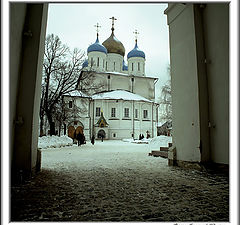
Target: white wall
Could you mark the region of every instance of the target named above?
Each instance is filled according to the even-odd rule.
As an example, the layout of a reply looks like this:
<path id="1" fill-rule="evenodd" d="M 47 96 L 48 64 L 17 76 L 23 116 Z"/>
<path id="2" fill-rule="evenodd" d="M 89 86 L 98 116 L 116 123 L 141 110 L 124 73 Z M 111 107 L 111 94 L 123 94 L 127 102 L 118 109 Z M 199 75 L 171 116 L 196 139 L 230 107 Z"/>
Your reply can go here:
<path id="1" fill-rule="evenodd" d="M 109 125 L 107 128 L 104 128 L 109 139 L 116 139 L 131 138 L 133 131 L 133 102 L 131 101 L 118 100 L 118 102 L 115 100 L 94 100 L 94 115 L 96 115 L 96 107 L 100 107 L 103 112 L 103 115 Z M 150 135 L 156 136 L 156 128 L 153 127 L 155 123 L 152 123 L 152 103 L 140 102 L 134 102 L 134 109 L 137 108 L 138 110 L 138 119 L 135 119 L 134 124 L 134 138 L 138 138 L 140 133 L 146 137 L 146 131 L 149 131 Z M 111 108 L 116 108 L 116 118 L 111 118 Z M 129 108 L 129 118 L 124 117 L 124 108 Z M 148 110 L 148 119 L 143 118 L 143 112 L 144 108 Z M 95 117 L 94 123 L 95 125 L 100 117 Z M 155 112 L 153 120 L 156 121 L 156 114 Z M 111 135 L 114 133 L 117 134 L 115 138 Z M 156 111 L 156 105 L 154 105 L 153 110 Z M 95 128 L 97 136 L 97 131 L 101 128 Z"/>
<path id="2" fill-rule="evenodd" d="M 193 4 L 186 5 L 180 4 L 176 4 L 172 9 L 170 8 L 168 12 L 168 21 L 170 37 L 170 58 L 172 78 L 171 82 L 172 92 L 173 125 L 173 143 L 176 147 L 177 156 L 177 160 L 196 162 L 200 162 L 201 158 L 200 149 L 200 126 L 198 92 L 198 81 L 196 51 L 196 45 L 194 21 L 193 22 L 194 14 Z"/>
<path id="3" fill-rule="evenodd" d="M 112 53 L 108 53 L 107 56 L 107 66 L 106 71 L 115 72 L 113 71 L 118 72 L 122 72 L 123 60 L 123 56 L 119 54 Z M 114 62 L 115 64 L 115 69 L 114 66 Z"/>
<path id="4" fill-rule="evenodd" d="M 145 76 L 145 59 L 141 57 L 132 57 L 128 59 L 128 74 L 130 75 Z M 139 69 L 138 66 L 138 62 L 139 64 Z"/>
<path id="5" fill-rule="evenodd" d="M 102 72 L 105 71 L 106 67 L 106 59 L 107 57 L 105 53 L 101 52 L 93 51 L 94 52 L 89 52 L 88 55 L 88 69 L 90 68 L 98 72 Z M 98 63 L 99 61 L 99 65 Z"/>

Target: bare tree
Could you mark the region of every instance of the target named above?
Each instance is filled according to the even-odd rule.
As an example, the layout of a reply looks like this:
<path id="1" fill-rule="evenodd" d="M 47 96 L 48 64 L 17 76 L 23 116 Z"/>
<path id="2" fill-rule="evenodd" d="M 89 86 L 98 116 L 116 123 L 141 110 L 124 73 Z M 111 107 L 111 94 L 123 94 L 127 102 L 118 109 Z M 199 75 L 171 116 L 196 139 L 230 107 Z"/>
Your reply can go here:
<path id="1" fill-rule="evenodd" d="M 172 120 L 172 105 L 171 88 L 171 70 L 170 65 L 168 68 L 169 80 L 163 85 L 160 98 L 159 97 L 160 109 L 160 118 L 163 120 Z"/>
<path id="2" fill-rule="evenodd" d="M 83 61 L 85 56 L 83 52 L 76 48 L 71 52 L 69 48 L 61 42 L 58 36 L 52 34 L 47 36 L 45 43 L 45 48 L 43 68 L 43 78 L 41 110 L 40 120 L 43 113 L 46 115 L 50 128 L 50 135 L 55 134 L 55 125 L 53 119 L 53 113 L 57 110 L 55 109 L 61 98 L 63 95 L 70 92 L 75 89 L 78 78 L 80 74 Z"/>
<path id="3" fill-rule="evenodd" d="M 55 125 L 54 120 L 60 121 L 60 125 L 64 121 L 66 116 L 68 115 L 66 107 L 63 102 L 63 96 L 69 93 L 78 88 L 84 93 L 89 93 L 97 89 L 101 88 L 102 84 L 95 84 L 94 82 L 95 76 L 92 70 L 86 71 L 82 71 L 82 65 L 85 58 L 85 53 L 80 50 L 76 48 L 72 51 L 70 51 L 69 47 L 63 44 L 60 40 L 58 36 L 52 34 L 47 36 L 45 43 L 45 49 L 43 67 L 42 92 L 41 100 L 40 115 L 40 136 L 43 132 L 43 120 L 46 115 L 50 129 L 50 135 L 55 135 Z M 80 108 L 78 112 L 81 112 Z"/>

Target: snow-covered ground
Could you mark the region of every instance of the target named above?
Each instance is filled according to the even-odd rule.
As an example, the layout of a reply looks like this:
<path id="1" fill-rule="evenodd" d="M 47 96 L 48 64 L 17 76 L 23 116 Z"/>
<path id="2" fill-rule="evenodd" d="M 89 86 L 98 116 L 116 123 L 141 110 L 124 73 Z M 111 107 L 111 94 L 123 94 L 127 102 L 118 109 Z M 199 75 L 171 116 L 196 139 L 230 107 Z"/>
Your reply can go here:
<path id="1" fill-rule="evenodd" d="M 74 169 L 94 171 L 98 169 L 108 169 L 127 168 L 134 169 L 143 167 L 149 170 L 156 166 L 159 170 L 159 163 L 167 164 L 166 160 L 159 157 L 157 158 L 148 156 L 149 150 L 149 144 L 135 144 L 118 140 L 105 140 L 102 142 L 97 140 L 93 146 L 89 141 L 84 145 L 80 146 L 75 145 L 62 148 L 50 148 L 42 150 L 42 168 L 48 169 L 65 170 L 69 170 Z"/>
<path id="2" fill-rule="evenodd" d="M 72 146 L 74 144 L 73 143 L 72 139 L 65 135 L 65 136 L 58 137 L 60 136 L 47 136 L 39 137 L 38 144 L 38 148 L 41 149 L 52 148 L 56 148 L 68 146 Z M 152 150 L 159 150 L 161 146 L 162 147 L 168 147 L 168 143 L 171 143 L 172 141 L 172 137 L 164 136 L 158 136 L 156 137 L 151 139 L 151 138 L 148 139 L 144 138 L 141 140 L 125 139 L 121 140 L 124 142 L 138 144 L 149 144 L 149 149 Z M 107 141 L 107 143 L 111 143 L 109 142 Z M 120 143 L 119 140 L 118 143 Z"/>
<path id="3" fill-rule="evenodd" d="M 152 139 L 151 140 L 149 143 L 149 148 L 152 150 L 160 150 L 160 147 L 168 147 L 168 143 L 172 143 L 172 137 L 170 136 L 166 136 L 160 135 L 162 136 L 158 136 Z"/>
<path id="4" fill-rule="evenodd" d="M 171 142 L 171 137 L 161 136 L 151 139 L 145 139 L 149 141 L 149 144 L 144 143 L 144 139 L 141 144 L 136 144 L 129 141 L 115 140 L 105 140 L 102 142 L 97 139 L 93 146 L 88 140 L 85 145 L 79 146 L 75 145 L 60 148 L 58 147 L 53 147 L 42 150 L 42 167 L 45 168 L 62 168 L 60 167 L 69 168 L 76 167 L 80 169 L 92 169 L 96 167 L 105 168 L 120 168 L 124 167 L 128 168 L 135 167 L 146 167 L 153 168 L 153 162 L 155 167 L 157 163 L 156 161 L 166 163 L 165 161 L 153 159 L 154 157 L 148 156 L 148 153 L 154 150 L 159 150 L 161 146 L 168 146 L 168 143 Z M 52 138 L 56 142 L 56 138 Z M 61 139 L 68 139 L 66 137 Z"/>
<path id="5" fill-rule="evenodd" d="M 144 138 L 141 140 L 125 139 L 122 140 L 125 142 L 140 144 L 149 144 L 149 149 L 152 150 L 160 150 L 160 147 L 168 147 L 168 143 L 172 143 L 172 137 L 170 136 L 166 136 L 160 135 L 162 136 L 153 137 L 155 138 L 150 138 L 148 139 Z"/>
<path id="6" fill-rule="evenodd" d="M 38 148 L 41 149 L 52 148 L 56 148 L 60 147 L 69 146 L 73 145 L 73 140 L 67 136 L 66 135 L 64 136 L 47 136 L 39 137 L 38 142 Z"/>

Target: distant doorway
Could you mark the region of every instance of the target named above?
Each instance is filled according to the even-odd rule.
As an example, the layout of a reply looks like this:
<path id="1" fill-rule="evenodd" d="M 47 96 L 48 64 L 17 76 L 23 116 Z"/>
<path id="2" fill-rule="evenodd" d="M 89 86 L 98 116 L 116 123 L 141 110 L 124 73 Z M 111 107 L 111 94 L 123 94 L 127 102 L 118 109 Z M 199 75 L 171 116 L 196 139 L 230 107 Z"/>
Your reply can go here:
<path id="1" fill-rule="evenodd" d="M 69 128 L 68 126 L 68 137 L 71 137 L 73 140 L 74 138 L 75 129 L 74 126 L 70 126 Z"/>
<path id="2" fill-rule="evenodd" d="M 106 135 L 105 131 L 101 129 L 101 130 L 98 131 L 97 138 L 99 138 L 99 139 L 103 137 L 104 139 L 106 136 Z"/>
<path id="3" fill-rule="evenodd" d="M 78 126 L 76 129 L 76 134 L 80 133 L 83 134 L 83 127 L 82 126 Z"/>

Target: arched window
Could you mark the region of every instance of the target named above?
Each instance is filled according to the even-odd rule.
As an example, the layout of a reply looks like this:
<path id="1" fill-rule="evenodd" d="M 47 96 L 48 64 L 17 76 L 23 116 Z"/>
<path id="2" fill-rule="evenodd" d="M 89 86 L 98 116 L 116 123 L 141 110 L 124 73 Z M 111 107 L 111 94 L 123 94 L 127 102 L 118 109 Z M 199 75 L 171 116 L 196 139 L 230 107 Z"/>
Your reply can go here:
<path id="1" fill-rule="evenodd" d="M 97 59 L 97 67 L 99 67 L 99 56 Z"/>
<path id="2" fill-rule="evenodd" d="M 106 71 L 107 69 L 107 61 L 106 63 Z"/>
<path id="3" fill-rule="evenodd" d="M 140 63 L 138 61 L 138 71 L 140 71 Z"/>
<path id="4" fill-rule="evenodd" d="M 114 63 L 114 72 L 115 70 L 115 61 Z"/>
<path id="5" fill-rule="evenodd" d="M 133 62 L 132 64 L 132 72 L 133 70 Z"/>
<path id="6" fill-rule="evenodd" d="M 104 65 L 105 63 L 103 58 L 103 60 L 103 67 L 104 69 Z"/>

